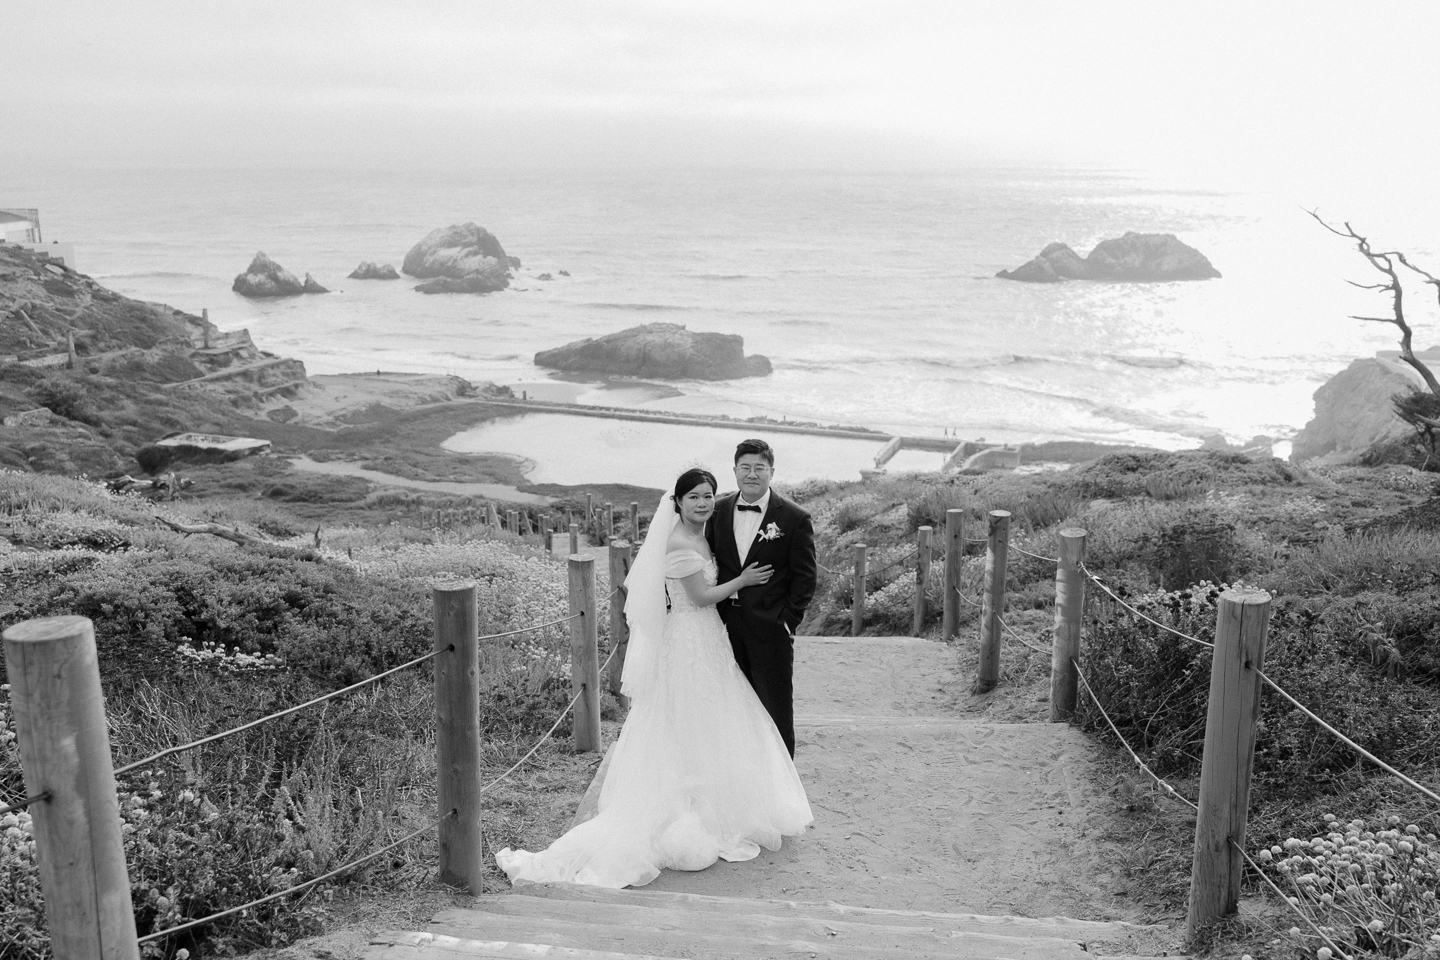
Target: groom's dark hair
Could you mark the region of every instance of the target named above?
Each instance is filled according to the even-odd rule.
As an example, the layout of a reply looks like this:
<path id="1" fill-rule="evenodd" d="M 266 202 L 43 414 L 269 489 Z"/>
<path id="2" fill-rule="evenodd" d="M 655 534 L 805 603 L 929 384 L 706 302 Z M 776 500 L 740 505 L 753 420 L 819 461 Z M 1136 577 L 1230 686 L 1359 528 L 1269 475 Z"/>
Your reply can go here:
<path id="1" fill-rule="evenodd" d="M 745 439 L 738 444 L 735 451 L 734 460 L 736 464 L 743 455 L 754 454 L 763 457 L 773 469 L 774 463 L 774 453 L 769 444 L 759 439 Z"/>
<path id="2" fill-rule="evenodd" d="M 715 476 L 710 472 L 702 468 L 691 468 L 680 475 L 675 484 L 672 494 L 675 512 L 680 513 L 680 500 L 689 492 L 703 482 L 708 483 L 711 487 L 712 493 L 718 491 L 718 484 Z"/>

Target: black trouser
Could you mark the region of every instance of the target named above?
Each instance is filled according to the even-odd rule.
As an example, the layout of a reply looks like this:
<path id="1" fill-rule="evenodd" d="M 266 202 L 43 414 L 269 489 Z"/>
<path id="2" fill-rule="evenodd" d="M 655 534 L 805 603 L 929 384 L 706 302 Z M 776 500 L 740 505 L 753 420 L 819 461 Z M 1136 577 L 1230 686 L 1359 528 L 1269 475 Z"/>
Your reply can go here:
<path id="1" fill-rule="evenodd" d="M 793 638 L 783 625 L 762 617 L 739 606 L 727 599 L 718 605 L 727 630 L 736 662 L 774 722 L 792 759 L 795 753 L 793 710 Z"/>

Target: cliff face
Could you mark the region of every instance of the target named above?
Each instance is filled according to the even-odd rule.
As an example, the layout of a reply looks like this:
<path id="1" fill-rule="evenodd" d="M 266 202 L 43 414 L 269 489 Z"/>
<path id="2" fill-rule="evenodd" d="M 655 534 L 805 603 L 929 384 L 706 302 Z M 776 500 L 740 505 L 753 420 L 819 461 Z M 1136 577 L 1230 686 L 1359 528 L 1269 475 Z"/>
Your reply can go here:
<path id="1" fill-rule="evenodd" d="M 162 305 L 136 301 L 110 291 L 88 277 L 17 247 L 0 244 L 0 465 L 23 470 L 102 473 L 136 469 L 129 459 L 141 445 L 178 430 L 217 430 L 240 412 L 254 409 L 265 396 L 306 385 L 306 373 L 300 361 L 277 357 L 257 349 L 245 331 L 221 332 L 207 320 Z M 30 412 L 45 407 L 53 416 L 41 419 Z"/>
<path id="2" fill-rule="evenodd" d="M 1344 462 L 1356 457 L 1375 444 L 1407 435 L 1411 429 L 1395 416 L 1390 397 L 1407 389 L 1418 380 L 1395 365 L 1376 359 L 1359 359 L 1325 383 L 1314 393 L 1315 415 L 1293 440 L 1291 460 L 1296 463 L 1316 458 L 1329 462 Z"/>
<path id="3" fill-rule="evenodd" d="M 770 360 L 760 355 L 744 356 L 742 336 L 707 332 L 690 332 L 681 324 L 655 323 L 631 328 L 596 339 L 589 338 L 536 354 L 534 360 L 537 365 L 568 371 L 673 379 L 719 380 L 768 375 L 771 371 Z"/>

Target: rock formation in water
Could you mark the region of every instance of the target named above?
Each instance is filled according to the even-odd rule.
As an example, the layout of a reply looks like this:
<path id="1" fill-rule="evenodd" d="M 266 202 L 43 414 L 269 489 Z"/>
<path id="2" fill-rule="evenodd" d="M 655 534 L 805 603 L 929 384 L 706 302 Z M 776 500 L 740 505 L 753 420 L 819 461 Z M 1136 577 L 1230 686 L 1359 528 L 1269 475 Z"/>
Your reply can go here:
<path id="1" fill-rule="evenodd" d="M 303 292 L 309 294 L 319 294 L 330 293 L 329 289 L 324 287 L 315 280 L 311 274 L 307 272 L 302 285 Z"/>
<path id="2" fill-rule="evenodd" d="M 690 332 L 682 325 L 670 323 L 653 323 L 634 327 L 596 339 L 588 338 L 535 354 L 534 361 L 537 365 L 567 371 L 668 379 L 724 380 L 767 375 L 772 371 L 769 359 L 759 355 L 744 356 L 742 336 L 709 332 Z"/>
<path id="3" fill-rule="evenodd" d="M 258 252 L 244 273 L 237 275 L 231 289 L 244 296 L 254 298 L 293 296 L 307 292 L 302 281 L 262 252 Z"/>
<path id="4" fill-rule="evenodd" d="M 1001 270 L 996 274 L 999 278 L 1028 282 L 1057 282 L 1068 279 L 1120 282 L 1154 282 L 1219 278 L 1220 274 L 1203 254 L 1180 241 L 1173 234 L 1143 234 L 1127 232 L 1123 237 L 1102 241 L 1083 259 L 1064 243 L 1053 243 L 1045 247 L 1036 258 L 1013 270 Z"/>
<path id="5" fill-rule="evenodd" d="M 397 280 L 402 279 L 392 264 L 379 265 L 374 262 L 366 261 L 360 263 L 358 267 L 347 277 L 351 279 L 372 280 Z"/>
<path id="6" fill-rule="evenodd" d="M 1315 415 L 1293 439 L 1290 461 L 1298 463 L 1319 457 L 1326 462 L 1340 463 L 1355 458 L 1375 444 L 1397 439 L 1410 433 L 1412 429 L 1397 417 L 1392 406 L 1391 397 L 1407 390 L 1419 380 L 1397 364 L 1371 358 L 1357 359 L 1314 392 Z"/>
<path id="7" fill-rule="evenodd" d="M 504 290 L 510 283 L 512 261 L 492 234 L 472 222 L 433 230 L 407 253 L 401 268 L 405 274 L 421 279 L 444 280 L 452 282 L 421 284 L 415 288 L 424 293 L 460 292 L 483 293 Z"/>

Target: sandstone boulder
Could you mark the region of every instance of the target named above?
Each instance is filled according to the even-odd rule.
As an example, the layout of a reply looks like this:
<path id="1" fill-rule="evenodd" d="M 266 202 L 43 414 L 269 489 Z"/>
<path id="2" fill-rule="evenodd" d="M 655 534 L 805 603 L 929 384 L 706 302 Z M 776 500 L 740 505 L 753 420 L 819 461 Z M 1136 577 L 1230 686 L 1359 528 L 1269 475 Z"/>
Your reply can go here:
<path id="1" fill-rule="evenodd" d="M 415 289 L 428 293 L 447 292 L 486 293 L 505 289 L 509 285 L 511 261 L 493 234 L 471 222 L 433 230 L 407 253 L 401 268 L 405 274 L 422 279 L 446 279 L 460 283 L 449 285 L 424 284 Z"/>
<path id="2" fill-rule="evenodd" d="M 392 264 L 379 265 L 374 262 L 364 261 L 347 277 L 351 279 L 374 280 L 400 280 L 400 276 Z"/>
<path id="3" fill-rule="evenodd" d="M 567 371 L 672 379 L 719 380 L 768 375 L 771 371 L 770 361 L 761 355 L 744 356 L 742 336 L 709 332 L 690 332 L 682 325 L 670 323 L 654 323 L 634 327 L 596 339 L 589 338 L 535 354 L 536 365 Z"/>
<path id="4" fill-rule="evenodd" d="M 244 296 L 254 298 L 293 296 L 305 293 L 304 284 L 292 273 L 285 269 L 262 252 L 258 252 L 244 273 L 237 275 L 231 289 Z"/>
<path id="5" fill-rule="evenodd" d="M 1123 237 L 1101 241 L 1084 260 L 1065 244 L 1051 243 L 1033 260 L 1013 270 L 1001 270 L 996 275 L 1001 278 L 1029 282 L 1055 282 L 1065 279 L 1080 279 L 1117 282 L 1155 282 L 1217 278 L 1221 275 L 1203 254 L 1180 241 L 1173 234 L 1144 234 L 1127 232 Z"/>
<path id="6" fill-rule="evenodd" d="M 1320 387 L 1314 394 L 1315 415 L 1293 439 L 1291 461 L 1297 463 L 1316 458 L 1338 463 L 1357 457 L 1375 444 L 1403 437 L 1412 429 L 1395 415 L 1391 402 L 1391 396 L 1409 389 L 1418 380 L 1397 364 L 1370 358 L 1355 361 Z"/>

